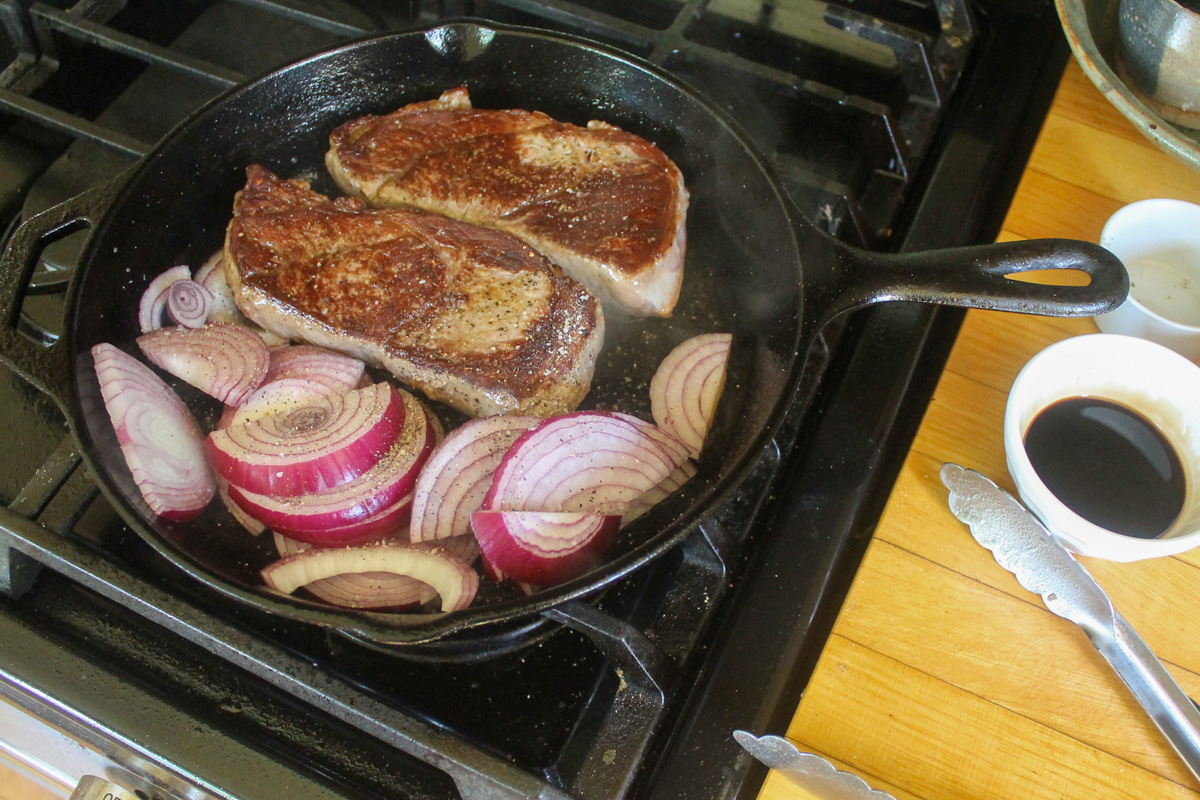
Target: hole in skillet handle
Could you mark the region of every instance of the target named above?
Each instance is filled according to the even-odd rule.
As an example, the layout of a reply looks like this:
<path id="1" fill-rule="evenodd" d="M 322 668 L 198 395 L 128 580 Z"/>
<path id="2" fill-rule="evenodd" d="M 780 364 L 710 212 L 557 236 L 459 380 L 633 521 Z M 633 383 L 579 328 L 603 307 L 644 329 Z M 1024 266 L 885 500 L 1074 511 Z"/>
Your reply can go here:
<path id="1" fill-rule="evenodd" d="M 1045 269 L 1040 269 L 1027 272 L 1013 273 L 1006 276 L 1008 279 L 1030 283 L 1061 286 L 1085 286 L 1090 284 L 1092 277 L 1082 270 L 1070 269 L 1051 270 Z"/>
<path id="2" fill-rule="evenodd" d="M 883 301 L 907 301 L 1062 317 L 1088 317 L 1111 311 L 1123 302 L 1129 291 L 1129 277 L 1120 259 L 1104 248 L 1088 242 L 1065 239 L 1033 239 L 949 249 L 896 254 L 867 252 L 835 242 L 835 263 L 829 279 L 835 283 L 830 293 L 831 314 Z"/>
<path id="3" fill-rule="evenodd" d="M 0 333 L 0 360 L 53 399 L 64 411 L 69 389 L 69 358 L 62 338 L 48 344 L 34 340 L 19 329 L 22 304 L 29 292 L 29 283 L 39 255 L 47 246 L 84 230 L 89 237 L 112 204 L 116 194 L 126 181 L 121 177 L 92 188 L 28 219 L 14 230 L 0 256 Z M 76 282 L 73 278 L 68 285 L 61 330 L 66 330 Z"/>

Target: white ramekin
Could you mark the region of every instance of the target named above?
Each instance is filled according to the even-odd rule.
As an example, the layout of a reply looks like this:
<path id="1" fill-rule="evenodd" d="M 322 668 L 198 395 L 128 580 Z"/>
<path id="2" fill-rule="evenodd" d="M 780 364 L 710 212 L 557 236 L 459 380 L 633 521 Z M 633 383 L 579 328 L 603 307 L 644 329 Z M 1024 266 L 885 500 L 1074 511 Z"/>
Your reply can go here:
<path id="1" fill-rule="evenodd" d="M 1194 324 L 1200 317 L 1200 305 L 1193 309 L 1196 318 L 1189 323 L 1167 317 L 1153 310 L 1161 299 L 1154 296 L 1161 288 L 1145 282 L 1139 285 L 1136 275 L 1138 263 L 1148 260 L 1167 264 L 1180 275 L 1200 287 L 1200 205 L 1169 199 L 1152 199 L 1132 203 L 1117 211 L 1104 225 L 1099 243 L 1124 262 L 1134 283 L 1128 299 L 1112 312 L 1093 318 L 1102 332 L 1140 337 L 1164 345 L 1193 361 L 1200 360 L 1200 325 Z"/>
<path id="2" fill-rule="evenodd" d="M 1200 545 L 1200 367 L 1170 349 L 1139 338 L 1108 334 L 1091 334 L 1061 341 L 1040 352 L 1025 365 L 1014 383 L 1008 397 L 1003 432 L 1008 467 L 1023 502 L 1063 544 L 1076 553 L 1122 562 L 1176 554 Z M 1024 447 L 1024 436 L 1036 416 L 1053 402 L 1073 397 L 1092 397 L 1119 403 L 1135 411 L 1159 428 L 1180 457 L 1186 484 L 1184 506 L 1175 523 L 1158 539 L 1143 539 L 1112 532 L 1089 522 L 1062 503 L 1039 478 Z"/>

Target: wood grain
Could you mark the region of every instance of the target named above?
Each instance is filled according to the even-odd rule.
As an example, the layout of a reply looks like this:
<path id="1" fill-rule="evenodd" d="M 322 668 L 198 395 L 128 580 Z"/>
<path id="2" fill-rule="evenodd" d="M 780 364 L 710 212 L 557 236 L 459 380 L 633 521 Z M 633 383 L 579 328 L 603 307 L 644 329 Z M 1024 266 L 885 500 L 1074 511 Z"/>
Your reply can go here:
<path id="1" fill-rule="evenodd" d="M 22 770 L 8 763 L 5 755 L 0 754 L 0 800 L 62 800 L 70 795 L 70 790 L 52 790 L 48 785 L 32 779 Z"/>
<path id="2" fill-rule="evenodd" d="M 1049 612 L 984 550 L 949 512 L 937 470 L 948 460 L 980 470 L 1013 492 L 1005 461 L 1001 426 L 1008 389 L 1026 361 L 1053 341 L 1097 331 L 1093 321 L 970 311 L 834 629 L 787 733 L 803 751 L 818 753 L 903 800 L 1026 800 L 1046 798 L 1200 798 L 1200 786 L 1078 628 Z M 1096 242 L 1106 218 L 1126 203 L 1152 197 L 1171 197 L 1200 203 L 1200 174 L 1158 150 L 1105 101 L 1074 61 L 1070 62 L 999 238 L 1068 237 Z M 1200 554 L 1127 564 L 1081 559 L 1190 695 L 1200 696 Z M 807 797 L 775 774 L 760 793 L 761 800 Z"/>

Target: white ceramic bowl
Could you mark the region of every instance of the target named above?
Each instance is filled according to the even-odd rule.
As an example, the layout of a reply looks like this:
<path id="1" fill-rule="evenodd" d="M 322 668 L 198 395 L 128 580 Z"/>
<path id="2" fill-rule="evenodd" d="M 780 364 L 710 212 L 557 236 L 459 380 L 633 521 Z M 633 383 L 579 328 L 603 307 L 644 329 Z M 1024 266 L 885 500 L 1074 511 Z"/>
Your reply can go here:
<path id="1" fill-rule="evenodd" d="M 1137 202 L 1124 207 L 1114 214 L 1103 228 L 1099 243 L 1122 260 L 1131 277 L 1130 297 L 1114 311 L 1094 318 L 1102 332 L 1139 337 L 1165 345 L 1194 361 L 1200 359 L 1200 206 L 1179 200 L 1154 199 Z"/>
<path id="2" fill-rule="evenodd" d="M 1200 367 L 1171 350 L 1143 339 L 1109 334 L 1093 334 L 1064 340 L 1044 349 L 1024 366 L 1009 393 L 1004 423 L 1004 440 L 1008 467 L 1023 502 L 1063 544 L 1076 553 L 1121 562 L 1177 554 L 1200 544 Z M 1133 410 L 1155 425 L 1178 454 L 1184 472 L 1185 490 L 1184 506 L 1174 524 L 1159 538 L 1143 539 L 1109 531 L 1081 517 L 1058 499 L 1039 478 L 1024 447 L 1025 434 L 1036 416 L 1051 404 L 1070 397 L 1089 397 L 1112 401 Z"/>

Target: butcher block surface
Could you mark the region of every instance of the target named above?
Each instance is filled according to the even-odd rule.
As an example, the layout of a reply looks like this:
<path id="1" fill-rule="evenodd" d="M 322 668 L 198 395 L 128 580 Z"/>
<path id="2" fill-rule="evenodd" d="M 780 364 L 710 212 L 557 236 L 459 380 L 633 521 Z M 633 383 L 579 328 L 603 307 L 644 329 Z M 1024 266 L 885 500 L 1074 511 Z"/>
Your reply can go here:
<path id="1" fill-rule="evenodd" d="M 1003 451 L 1002 423 L 1007 393 L 1019 370 L 1035 354 L 1057 340 L 1098 331 L 1092 319 L 1056 319 L 973 310 L 968 315 L 874 536 L 786 735 L 804 751 L 815 752 L 902 800 L 1040 800 L 1052 798 L 1200 798 L 1200 787 L 1080 629 L 1047 611 L 1037 596 L 1024 590 L 949 512 L 938 470 L 948 460 L 981 471 L 1015 494 Z M 1200 204 L 1200 174 L 1158 150 L 1110 106 L 1073 60 L 1069 65 L 1005 223 L 1000 239 L 1068 237 L 1097 242 L 1105 220 L 1122 205 L 1146 198 L 1177 198 Z M 1200 699 L 1200 549 L 1180 556 L 1126 564 L 1080 559 L 1189 694 Z M 811 797 L 774 771 L 761 791 L 760 800 L 788 800 Z"/>

